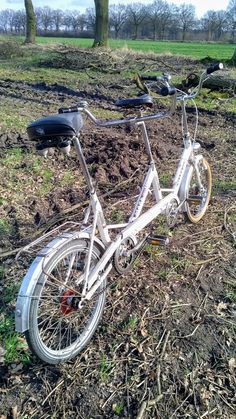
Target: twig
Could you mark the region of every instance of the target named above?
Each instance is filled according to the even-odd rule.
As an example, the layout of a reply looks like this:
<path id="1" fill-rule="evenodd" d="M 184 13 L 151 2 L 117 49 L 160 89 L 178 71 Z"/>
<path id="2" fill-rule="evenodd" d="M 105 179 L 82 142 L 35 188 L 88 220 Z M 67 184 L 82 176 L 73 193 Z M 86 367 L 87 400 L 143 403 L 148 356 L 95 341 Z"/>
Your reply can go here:
<path id="1" fill-rule="evenodd" d="M 165 329 L 157 345 L 155 349 L 155 352 L 157 352 L 157 350 L 159 347 L 165 335 L 166 331 L 166 329 Z"/>
<path id="2" fill-rule="evenodd" d="M 235 412 L 235 408 L 231 405 L 230 405 L 223 395 L 219 393 L 219 396 L 228 407 Z"/>
<path id="3" fill-rule="evenodd" d="M 236 206 L 234 205 L 232 206 L 227 209 L 226 210 L 224 216 L 224 226 L 226 230 L 232 238 L 233 239 L 233 243 L 236 244 L 236 230 L 235 232 L 231 231 L 230 227 L 229 226 L 229 222 L 228 224 L 227 219 L 228 213 L 232 210 L 234 210 L 236 213 Z"/>
<path id="4" fill-rule="evenodd" d="M 19 251 L 23 249 L 23 247 L 19 247 L 21 248 L 17 248 L 9 251 L 4 252 L 0 254 L 0 259 L 6 258 L 6 257 L 14 255 L 19 252 Z"/>
<path id="5" fill-rule="evenodd" d="M 200 416 L 200 419 L 202 419 L 207 416 L 212 414 L 219 408 L 217 407 L 215 408 L 209 412 L 210 411 L 205 412 L 204 414 Z"/>
<path id="6" fill-rule="evenodd" d="M 141 407 L 139 411 L 136 419 L 142 419 L 145 412 L 148 408 L 156 405 L 163 397 L 162 393 L 161 395 L 159 395 L 154 399 L 152 399 L 148 401 L 144 401 L 142 402 Z"/>
<path id="7" fill-rule="evenodd" d="M 114 395 L 120 390 L 126 387 L 126 385 L 122 385 L 124 384 L 120 385 L 117 389 L 116 388 L 113 392 L 104 403 L 102 406 L 102 409 L 104 409 L 107 404 L 108 402 L 109 404 L 109 401 L 113 399 Z"/>
<path id="8" fill-rule="evenodd" d="M 192 391 L 183 401 L 177 408 L 174 412 L 170 417 L 169 419 L 171 419 L 175 417 L 175 415 L 179 409 L 183 406 L 188 399 L 190 397 L 194 394 L 193 393 Z"/>
<path id="9" fill-rule="evenodd" d="M 43 407 L 46 402 L 57 389 L 64 383 L 64 379 L 63 379 L 56 385 L 58 386 L 54 387 L 54 389 L 50 392 L 42 403 L 42 405 Z"/>
<path id="10" fill-rule="evenodd" d="M 198 328 L 200 325 L 199 323 L 195 328 L 192 333 L 184 336 L 176 336 L 176 338 L 181 339 L 192 337 L 196 332 Z"/>
<path id="11" fill-rule="evenodd" d="M 194 263 L 197 265 L 203 265 L 216 260 L 219 259 L 219 255 L 216 256 L 211 258 L 210 258 L 206 260 L 201 260 L 197 262 Z"/>
<path id="12" fill-rule="evenodd" d="M 161 351 L 160 359 L 162 359 L 166 350 L 167 343 L 170 335 L 170 331 L 168 331 L 166 335 L 165 340 L 163 346 L 162 353 Z"/>
<path id="13" fill-rule="evenodd" d="M 161 395 L 162 394 L 161 389 L 161 385 L 160 376 L 161 368 L 159 363 L 157 366 L 157 387 L 158 395 Z"/>

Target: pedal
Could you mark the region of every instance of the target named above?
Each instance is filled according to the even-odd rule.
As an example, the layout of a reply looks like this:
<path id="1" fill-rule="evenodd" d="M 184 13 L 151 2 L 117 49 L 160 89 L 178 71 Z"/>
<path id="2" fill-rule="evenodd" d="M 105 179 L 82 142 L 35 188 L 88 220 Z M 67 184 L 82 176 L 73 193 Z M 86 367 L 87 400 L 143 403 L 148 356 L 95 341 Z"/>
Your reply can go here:
<path id="1" fill-rule="evenodd" d="M 201 204 L 203 199 L 201 196 L 195 195 L 190 195 L 187 199 L 187 201 L 188 203 L 198 205 L 196 204 Z"/>
<path id="2" fill-rule="evenodd" d="M 170 240 L 169 239 L 167 236 L 159 235 L 157 236 L 148 236 L 146 240 L 149 244 L 156 246 L 164 246 L 168 245 Z"/>

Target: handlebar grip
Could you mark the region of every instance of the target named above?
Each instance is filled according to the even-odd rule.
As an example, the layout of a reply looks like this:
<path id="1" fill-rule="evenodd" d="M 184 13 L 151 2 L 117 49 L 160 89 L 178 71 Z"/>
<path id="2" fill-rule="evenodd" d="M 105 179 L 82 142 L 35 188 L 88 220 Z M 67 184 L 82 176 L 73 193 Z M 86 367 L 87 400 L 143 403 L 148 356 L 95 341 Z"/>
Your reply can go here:
<path id="1" fill-rule="evenodd" d="M 142 75 L 140 76 L 141 80 L 158 81 L 160 78 L 157 76 L 143 75 Z"/>
<path id="2" fill-rule="evenodd" d="M 160 91 L 160 95 L 164 96 L 173 95 L 176 93 L 176 88 L 174 87 L 163 86 Z"/>
<path id="3" fill-rule="evenodd" d="M 218 63 L 216 64 L 211 66 L 207 68 L 206 73 L 209 74 L 210 74 L 216 71 L 224 69 L 223 68 L 223 63 Z"/>
<path id="4" fill-rule="evenodd" d="M 58 113 L 60 114 L 65 113 L 78 112 L 78 107 L 76 106 L 68 108 L 62 108 L 58 109 Z"/>

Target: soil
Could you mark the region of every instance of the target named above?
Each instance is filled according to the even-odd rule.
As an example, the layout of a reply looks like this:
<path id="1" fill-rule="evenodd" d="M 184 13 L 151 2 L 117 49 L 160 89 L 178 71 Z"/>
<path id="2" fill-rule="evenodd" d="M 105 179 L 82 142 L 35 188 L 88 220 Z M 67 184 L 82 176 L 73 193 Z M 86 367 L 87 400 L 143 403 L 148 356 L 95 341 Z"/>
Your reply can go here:
<path id="1" fill-rule="evenodd" d="M 193 225 L 179 218 L 175 227 L 169 229 L 165 220 L 155 221 L 151 228 L 170 235 L 170 245 L 165 248 L 145 248 L 128 274 L 123 276 L 112 275 L 109 280 L 106 306 L 102 321 L 89 346 L 72 362 L 56 367 L 43 365 L 32 355 L 30 365 L 19 362 L 8 364 L 0 357 L 0 418 L 157 418 L 209 418 L 234 419 L 236 414 L 235 383 L 235 327 L 236 305 L 234 288 L 236 275 L 235 234 L 236 190 L 232 181 L 235 177 L 235 117 L 217 110 L 209 112 L 200 109 L 199 122 L 199 140 L 204 155 L 211 164 L 213 172 L 213 196 L 206 215 L 199 224 Z M 81 133 L 81 140 L 86 158 L 94 175 L 102 202 L 106 204 L 106 216 L 114 221 L 129 214 L 133 198 L 137 193 L 147 161 L 139 130 L 127 128 L 98 128 L 87 120 Z M 80 171 L 79 180 L 72 184 L 53 188 L 49 193 L 39 198 L 30 195 L 19 205 L 9 199 L 1 208 L 2 213 L 15 228 L 2 241 L 2 252 L 11 251 L 28 243 L 33 237 L 66 220 L 81 221 L 81 207 L 65 214 L 72 205 L 82 206 L 87 197 Z M 119 112 L 113 101 L 119 97 L 128 97 L 129 83 L 121 90 L 122 82 L 118 77 L 115 85 L 104 81 L 102 85 L 89 84 L 86 91 L 80 92 L 61 85 L 36 84 L 2 80 L 0 84 L 0 96 L 14 99 L 22 107 L 39 102 L 52 110 L 86 98 L 91 106 L 107 112 Z M 147 123 L 154 157 L 163 182 L 171 180 L 182 147 L 180 110 L 173 118 Z M 9 131 L 0 133 L 0 153 L 3 158 L 11 148 L 21 147 L 26 159 L 17 169 L 22 173 L 28 163 L 27 156 L 34 147 L 25 134 Z M 17 263 L 11 255 L 2 260 L 7 273 L 0 283 L 1 289 L 22 276 L 27 265 L 23 258 Z M 56 152 L 48 158 L 56 180 L 60 178 L 63 168 L 76 174 L 77 162 L 74 150 L 68 160 Z M 14 311 L 14 302 L 7 304 L 0 298 L 1 304 L 7 313 Z M 189 115 L 191 130 L 194 125 L 194 118 L 190 108 Z M 101 196 L 110 191 L 106 200 Z M 185 62 L 186 67 L 193 63 Z"/>

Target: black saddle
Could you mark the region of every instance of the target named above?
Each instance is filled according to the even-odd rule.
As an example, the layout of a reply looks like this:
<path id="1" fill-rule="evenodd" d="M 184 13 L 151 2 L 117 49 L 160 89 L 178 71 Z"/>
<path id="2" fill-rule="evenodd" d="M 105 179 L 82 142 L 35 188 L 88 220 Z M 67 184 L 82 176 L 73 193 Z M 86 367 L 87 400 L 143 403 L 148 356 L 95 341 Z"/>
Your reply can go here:
<path id="1" fill-rule="evenodd" d="M 145 94 L 136 98 L 132 98 L 126 99 L 117 100 L 115 103 L 116 106 L 127 108 L 140 107 L 146 106 L 148 107 L 152 107 L 153 105 L 153 100 L 151 96 L 147 94 Z"/>
<path id="2" fill-rule="evenodd" d="M 46 141 L 50 138 L 55 139 L 59 137 L 72 137 L 78 134 L 81 129 L 83 125 L 83 120 L 81 114 L 78 112 L 72 112 L 70 113 L 63 113 L 51 116 L 46 117 L 35 121 L 30 124 L 27 128 L 27 133 L 30 140 L 34 140 Z"/>

